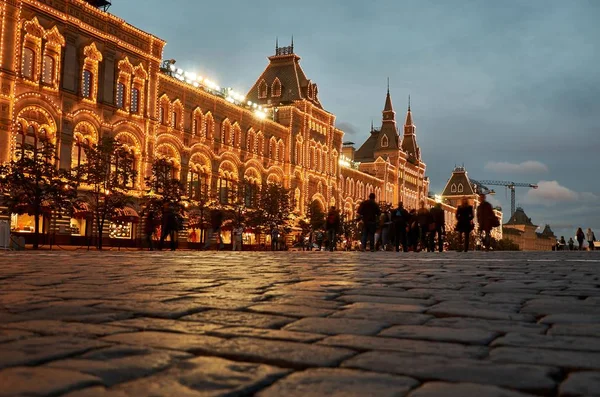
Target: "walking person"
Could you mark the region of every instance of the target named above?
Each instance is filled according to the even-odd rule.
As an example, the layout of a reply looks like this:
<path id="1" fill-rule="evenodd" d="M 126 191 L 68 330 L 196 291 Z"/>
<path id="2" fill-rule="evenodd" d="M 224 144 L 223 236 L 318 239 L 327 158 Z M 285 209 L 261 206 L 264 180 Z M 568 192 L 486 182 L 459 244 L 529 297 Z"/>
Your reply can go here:
<path id="1" fill-rule="evenodd" d="M 326 226 L 327 235 L 328 243 L 328 247 L 330 251 L 333 251 L 336 246 L 337 239 L 337 235 L 340 225 L 340 217 L 338 212 L 335 206 L 331 206 L 327 217 Z"/>
<path id="2" fill-rule="evenodd" d="M 420 250 L 429 250 L 428 240 L 428 236 L 430 229 L 430 225 L 431 221 L 430 212 L 425 206 L 425 204 L 423 201 L 420 203 L 420 207 L 417 213 L 417 217 L 419 228 L 419 234 Z"/>
<path id="3" fill-rule="evenodd" d="M 278 247 L 279 231 L 275 224 L 271 231 L 271 251 L 277 251 L 278 249 Z"/>
<path id="4" fill-rule="evenodd" d="M 588 228 L 586 234 L 587 239 L 590 252 L 591 251 L 595 250 L 594 249 L 595 236 L 591 228 Z"/>
<path id="5" fill-rule="evenodd" d="M 568 246 L 570 251 L 573 251 L 574 249 L 574 241 L 572 237 L 571 237 L 568 242 Z"/>
<path id="6" fill-rule="evenodd" d="M 379 205 L 375 201 L 376 197 L 374 193 L 370 193 L 368 200 L 364 200 L 360 205 L 357 211 L 358 215 L 362 218 L 363 224 L 363 229 L 361 243 L 362 243 L 361 250 L 365 252 L 366 248 L 367 240 L 369 241 L 371 253 L 375 251 L 375 232 L 377 227 L 377 223 L 380 213 Z"/>
<path id="7" fill-rule="evenodd" d="M 418 215 L 416 209 L 411 209 L 409 213 L 407 233 L 408 233 L 408 244 L 412 252 L 419 252 L 419 246 L 418 248 L 420 228 L 419 230 Z"/>
<path id="8" fill-rule="evenodd" d="M 223 221 L 224 216 L 222 210 L 216 209 L 211 212 L 211 227 L 209 230 L 209 234 L 206 239 L 205 246 L 204 244 L 204 249 L 207 249 L 211 247 L 212 242 L 213 238 L 217 244 L 218 242 L 218 249 L 222 249 L 223 245 L 221 237 L 221 229 Z"/>
<path id="9" fill-rule="evenodd" d="M 315 235 L 316 243 L 318 247 L 317 250 L 320 251 L 322 250 L 323 243 L 324 239 L 324 235 L 322 231 L 323 230 L 317 230 L 316 234 Z"/>
<path id="10" fill-rule="evenodd" d="M 145 222 L 145 235 L 147 244 L 150 251 L 153 251 L 154 249 L 153 237 L 156 230 L 155 217 L 155 212 L 151 208 L 148 212 Z"/>
<path id="11" fill-rule="evenodd" d="M 238 224 L 232 231 L 233 236 L 232 243 L 232 251 L 242 251 L 242 246 L 243 228 L 241 224 Z"/>
<path id="12" fill-rule="evenodd" d="M 580 252 L 583 248 L 583 244 L 585 237 L 584 233 L 581 227 L 577 228 L 576 237 L 578 244 L 578 250 L 580 250 Z"/>
<path id="13" fill-rule="evenodd" d="M 390 239 L 391 217 L 390 212 L 387 207 L 380 215 L 381 232 L 381 251 L 387 251 L 389 245 Z"/>
<path id="14" fill-rule="evenodd" d="M 431 252 L 435 252 L 435 238 L 437 234 L 437 238 L 438 248 L 439 252 L 443 252 L 443 237 L 445 233 L 445 216 L 444 211 L 440 203 L 438 203 L 430 210 L 431 217 L 433 224 L 429 237 L 429 244 Z"/>
<path id="15" fill-rule="evenodd" d="M 392 211 L 392 226 L 394 230 L 394 243 L 396 252 L 399 252 L 401 244 L 404 252 L 408 252 L 407 237 L 407 229 L 408 212 L 404 208 L 402 202 L 399 202 L 398 207 Z"/>
<path id="16" fill-rule="evenodd" d="M 457 222 L 456 229 L 459 234 L 459 251 L 461 251 L 460 247 L 463 241 L 464 236 L 464 252 L 468 252 L 469 246 L 470 234 L 474 227 L 473 221 L 474 217 L 473 211 L 473 207 L 469 204 L 468 199 L 464 198 L 461 205 L 457 208 L 456 217 Z"/>
<path id="17" fill-rule="evenodd" d="M 494 212 L 492 205 L 486 201 L 486 197 L 483 193 L 478 197 L 480 197 L 481 202 L 478 208 L 477 213 L 477 220 L 479 225 L 479 229 L 482 234 L 483 232 L 483 244 L 485 251 L 489 251 L 491 243 L 491 230 L 495 227 L 499 227 L 499 221 L 497 217 Z"/>
<path id="18" fill-rule="evenodd" d="M 162 250 L 165 239 L 169 237 L 170 248 L 171 252 L 176 250 L 176 233 L 178 229 L 178 225 L 176 213 L 172 207 L 166 204 L 165 204 L 163 212 L 162 232 L 160 242 L 160 248 Z"/>

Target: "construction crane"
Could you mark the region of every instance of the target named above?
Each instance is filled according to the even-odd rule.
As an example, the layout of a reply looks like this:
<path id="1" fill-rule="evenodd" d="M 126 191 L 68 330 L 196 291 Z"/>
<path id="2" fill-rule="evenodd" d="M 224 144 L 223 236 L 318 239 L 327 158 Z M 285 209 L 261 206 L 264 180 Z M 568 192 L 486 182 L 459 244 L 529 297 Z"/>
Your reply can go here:
<path id="1" fill-rule="evenodd" d="M 471 181 L 480 187 L 484 189 L 483 193 L 489 193 L 494 191 L 490 189 L 485 185 L 496 186 L 503 186 L 507 188 L 511 191 L 511 217 L 513 216 L 516 210 L 515 188 L 518 187 L 525 187 L 535 189 L 539 188 L 537 184 L 525 183 L 517 183 L 509 181 L 484 180 L 478 181 L 471 179 Z"/>

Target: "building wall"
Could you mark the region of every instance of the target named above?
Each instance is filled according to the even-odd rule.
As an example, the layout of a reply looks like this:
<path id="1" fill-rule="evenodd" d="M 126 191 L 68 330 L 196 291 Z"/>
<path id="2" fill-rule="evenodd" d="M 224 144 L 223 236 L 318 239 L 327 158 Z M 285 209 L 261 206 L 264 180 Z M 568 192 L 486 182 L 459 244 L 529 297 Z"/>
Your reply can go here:
<path id="1" fill-rule="evenodd" d="M 519 246 L 519 249 L 525 251 L 551 251 L 556 242 L 555 238 L 539 236 L 536 232 L 537 226 L 521 225 L 504 225 L 503 228 L 508 229 L 518 230 L 521 232 L 519 235 L 511 233 L 505 233 L 504 237 L 512 241 Z"/>
<path id="2" fill-rule="evenodd" d="M 182 181 L 187 182 L 191 171 L 204 174 L 212 191 L 217 191 L 219 179 L 250 180 L 258 183 L 277 182 L 292 189 L 298 201 L 298 214 L 305 213 L 308 205 L 316 200 L 324 209 L 333 204 L 350 213 L 371 192 L 376 192 L 378 200 L 394 204 L 403 200 L 408 208 L 415 208 L 427 197 L 429 183 L 425 176 L 425 165 L 409 163 L 401 155 L 396 165 L 380 158 L 375 163 L 358 165 L 357 169 L 340 165 L 343 132 L 335 127 L 335 116 L 304 100 L 281 108 L 265 119 L 246 107 L 230 103 L 222 97 L 200 87 L 176 79 L 160 71 L 165 42 L 128 24 L 116 16 L 102 12 L 79 0 L 14 0 L 0 2 L 1 33 L 0 43 L 0 162 L 10 161 L 21 135 L 29 130 L 49 135 L 58 147 L 61 168 L 68 169 L 77 162 L 77 142 L 85 139 L 95 143 L 103 136 L 115 136 L 134 153 L 139 174 L 133 193 L 139 195 L 145 191 L 144 177 L 149 174 L 152 161 L 160 156 L 172 160 Z"/>

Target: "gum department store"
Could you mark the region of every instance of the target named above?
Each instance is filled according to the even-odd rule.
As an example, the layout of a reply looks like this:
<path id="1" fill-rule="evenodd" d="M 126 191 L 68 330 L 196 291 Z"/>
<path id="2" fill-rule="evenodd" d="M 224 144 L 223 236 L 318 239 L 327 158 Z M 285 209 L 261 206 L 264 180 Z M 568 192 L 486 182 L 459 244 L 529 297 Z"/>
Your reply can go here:
<path id="1" fill-rule="evenodd" d="M 344 132 L 335 127 L 335 115 L 325 110 L 320 102 L 318 86 L 305 75 L 293 47 L 277 47 L 266 68 L 245 96 L 225 89 L 208 79 L 180 70 L 171 62 L 162 62 L 165 41 L 134 27 L 114 15 L 104 12 L 82 0 L 3 0 L 0 4 L 1 35 L 0 40 L 0 162 L 10 161 L 18 142 L 49 138 L 57 145 L 60 168 L 67 169 L 83 160 L 81 146 L 85 142 L 96 142 L 104 135 L 114 136 L 134 154 L 139 175 L 132 189 L 132 195 L 139 198 L 146 194 L 143 177 L 149 174 L 152 160 L 162 157 L 172 162 L 181 181 L 186 182 L 191 199 L 204 188 L 217 193 L 244 180 L 259 184 L 274 182 L 291 189 L 296 199 L 296 216 L 301 216 L 315 200 L 325 212 L 333 204 L 349 217 L 353 217 L 360 202 L 373 192 L 379 201 L 395 204 L 402 200 L 407 208 L 418 208 L 422 200 L 429 206 L 435 202 L 429 196 L 429 182 L 416 138 L 416 130 L 409 106 L 400 134 L 389 91 L 385 99 L 381 128 L 371 128 L 369 137 L 358 150 L 343 141 Z M 93 227 L 87 217 L 76 212 L 71 219 L 45 220 L 43 228 L 45 234 L 55 233 L 64 244 L 80 244 Z M 106 232 L 113 239 L 136 241 L 141 238 L 143 228 L 139 204 L 124 209 L 126 220 L 110 224 Z M 29 215 L 11 215 L 11 226 L 17 234 L 31 231 L 32 220 Z M 455 207 L 445 203 L 447 223 L 453 225 Z M 189 235 L 187 230 L 179 235 L 184 245 Z M 250 244 L 255 237 L 244 236 Z"/>

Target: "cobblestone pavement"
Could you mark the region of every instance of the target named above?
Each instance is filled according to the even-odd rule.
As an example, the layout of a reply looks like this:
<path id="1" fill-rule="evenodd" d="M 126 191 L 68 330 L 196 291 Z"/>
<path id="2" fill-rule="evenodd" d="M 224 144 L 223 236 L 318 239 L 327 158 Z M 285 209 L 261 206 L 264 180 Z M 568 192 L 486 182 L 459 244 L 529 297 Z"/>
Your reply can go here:
<path id="1" fill-rule="evenodd" d="M 431 254 L 292 252 L 272 253 L 232 252 L 74 252 L 0 253 L 0 396 L 67 396 L 72 397 L 137 396 L 367 396 L 447 396 L 512 397 L 533 395 L 600 396 L 600 253 L 455 253 Z"/>

